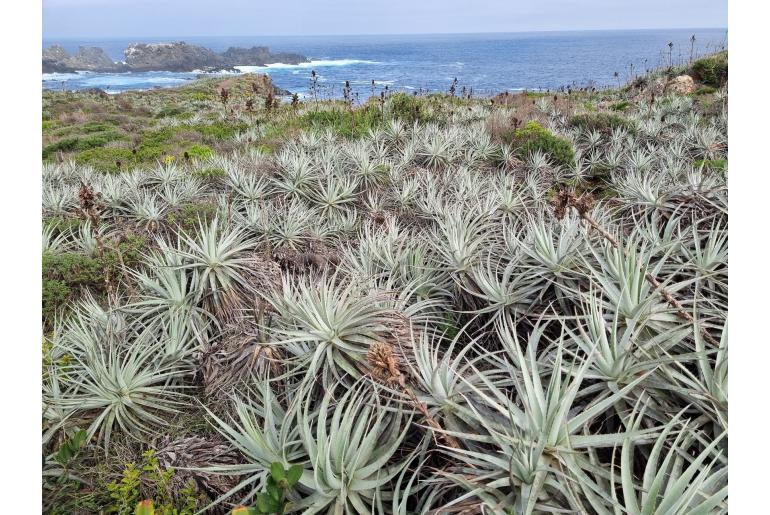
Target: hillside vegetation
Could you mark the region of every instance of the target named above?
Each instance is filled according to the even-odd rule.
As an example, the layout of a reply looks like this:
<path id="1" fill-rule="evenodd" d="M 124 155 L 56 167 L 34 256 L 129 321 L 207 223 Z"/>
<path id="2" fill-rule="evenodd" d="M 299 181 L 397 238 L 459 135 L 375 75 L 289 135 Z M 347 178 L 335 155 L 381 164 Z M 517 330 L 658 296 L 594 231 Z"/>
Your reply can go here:
<path id="1" fill-rule="evenodd" d="M 43 505 L 47 513 L 295 513 L 364 514 L 493 513 L 695 514 L 727 512 L 727 253 L 727 113 L 726 54 L 711 61 L 607 91 L 505 94 L 490 99 L 390 93 L 354 106 L 345 101 L 277 101 L 266 77 L 198 80 L 183 88 L 109 94 L 43 92 Z M 686 70 L 697 80 L 690 94 L 669 89 L 667 81 Z"/>

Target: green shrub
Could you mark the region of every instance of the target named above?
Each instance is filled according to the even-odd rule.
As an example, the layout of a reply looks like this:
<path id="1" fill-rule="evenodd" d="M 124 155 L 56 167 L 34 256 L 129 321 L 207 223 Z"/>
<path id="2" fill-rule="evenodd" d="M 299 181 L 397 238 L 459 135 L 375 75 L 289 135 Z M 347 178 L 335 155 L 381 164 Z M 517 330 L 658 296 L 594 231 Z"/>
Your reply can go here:
<path id="1" fill-rule="evenodd" d="M 43 220 L 44 227 L 53 229 L 53 235 L 55 236 L 64 233 L 77 231 L 85 222 L 82 218 L 78 218 L 62 216 L 54 216 Z"/>
<path id="2" fill-rule="evenodd" d="M 569 142 L 552 134 L 537 122 L 530 121 L 521 128 L 515 130 L 514 134 L 513 143 L 516 147 L 516 154 L 519 159 L 524 159 L 530 154 L 536 151 L 543 152 L 549 156 L 554 165 L 569 167 L 574 165 L 575 157 L 574 150 Z"/>
<path id="3" fill-rule="evenodd" d="M 631 132 L 635 131 L 632 123 L 621 116 L 616 114 L 606 113 L 587 113 L 585 114 L 574 115 L 568 120 L 568 125 L 583 130 L 592 130 L 604 133 L 608 133 L 617 128 L 621 128 Z"/>
<path id="4" fill-rule="evenodd" d="M 213 156 L 213 150 L 209 147 L 205 145 L 196 145 L 189 146 L 186 151 L 191 158 L 203 159 Z"/>
<path id="5" fill-rule="evenodd" d="M 60 151 L 65 152 L 76 152 L 101 147 L 112 141 L 119 140 L 122 136 L 118 132 L 112 131 L 106 131 L 93 134 L 89 136 L 78 136 L 62 139 L 45 147 L 42 152 L 43 159 L 47 159 Z"/>
<path id="6" fill-rule="evenodd" d="M 374 129 L 380 126 L 382 122 L 382 116 L 378 107 L 373 105 L 368 105 L 355 109 L 348 109 L 344 108 L 316 111 L 311 111 L 298 118 L 301 127 L 312 129 L 330 129 L 336 134 L 343 137 L 359 137 L 367 134 L 370 129 Z"/>
<path id="7" fill-rule="evenodd" d="M 717 88 L 710 86 L 703 85 L 698 88 L 693 92 L 692 91 L 691 95 L 698 96 L 706 95 L 715 93 L 717 90 Z"/>
<path id="8" fill-rule="evenodd" d="M 106 509 L 106 513 L 112 513 L 120 515 L 146 514 L 165 515 L 193 515 L 199 511 L 202 499 L 192 480 L 174 495 L 172 482 L 176 474 L 175 468 L 161 466 L 154 450 L 148 450 L 143 453 L 141 467 L 132 462 L 126 464 L 120 480 L 107 484 L 107 489 L 111 500 L 110 504 Z M 140 490 L 152 492 L 154 500 L 144 500 L 140 502 Z"/>
<path id="9" fill-rule="evenodd" d="M 696 61 L 692 64 L 692 74 L 696 80 L 708 86 L 719 87 L 727 81 L 728 75 L 728 70 L 727 53 L 723 52 L 712 56 L 703 58 Z"/>
<path id="10" fill-rule="evenodd" d="M 170 147 L 165 145 L 142 145 L 136 149 L 135 161 L 139 163 L 145 163 L 158 161 L 165 155 L 169 154 L 170 150 Z"/>
<path id="11" fill-rule="evenodd" d="M 80 127 L 79 130 L 84 133 L 89 134 L 100 132 L 111 131 L 115 129 L 115 126 L 109 123 L 101 122 L 88 122 Z"/>
<path id="12" fill-rule="evenodd" d="M 627 101 L 621 101 L 613 104 L 609 106 L 610 109 L 614 111 L 623 111 L 627 109 L 631 104 Z"/>
<path id="13" fill-rule="evenodd" d="M 42 257 L 42 313 L 43 321 L 48 323 L 54 319 L 57 314 L 63 311 L 66 306 L 75 296 L 81 288 L 88 287 L 100 291 L 104 288 L 103 269 L 97 259 L 80 253 L 71 252 L 63 253 L 44 253 Z"/>
<path id="14" fill-rule="evenodd" d="M 127 267 L 136 267 L 141 260 L 141 254 L 147 243 L 145 238 L 134 234 L 128 234 L 117 246 L 120 252 L 120 257 L 111 242 L 107 242 L 108 248 L 105 249 L 103 260 L 97 256 L 90 256 L 79 252 L 43 253 L 42 260 L 42 312 L 44 322 L 48 322 L 85 288 L 99 296 L 105 289 L 105 268 L 112 279 L 122 273 L 121 258 Z"/>
<path id="15" fill-rule="evenodd" d="M 185 113 L 184 109 L 179 107 L 169 106 L 164 106 L 155 116 L 156 118 L 175 117 L 184 113 Z"/>
<path id="16" fill-rule="evenodd" d="M 193 90 L 185 93 L 191 100 L 198 101 L 204 101 L 213 99 L 212 95 L 205 92 Z"/>
<path id="17" fill-rule="evenodd" d="M 84 151 L 75 156 L 75 162 L 80 165 L 89 165 L 100 171 L 111 173 L 117 172 L 119 170 L 116 162 L 120 161 L 122 165 L 121 168 L 125 168 L 128 165 L 135 163 L 136 157 L 130 149 L 117 147 L 106 147 L 104 148 L 98 148 Z"/>
<path id="18" fill-rule="evenodd" d="M 230 139 L 247 129 L 247 125 L 243 123 L 234 124 L 223 122 L 217 122 L 210 124 L 204 124 L 189 126 L 194 130 L 198 132 L 205 137 L 215 140 L 225 140 Z"/>
<path id="19" fill-rule="evenodd" d="M 724 171 L 727 167 L 727 159 L 700 159 L 693 161 L 693 167 L 697 169 L 702 167 L 707 170 L 712 171 Z"/>
<path id="20" fill-rule="evenodd" d="M 422 108 L 421 101 L 417 98 L 404 93 L 395 93 L 387 101 L 386 108 L 390 117 L 400 120 L 410 125 L 422 119 Z"/>
<path id="21" fill-rule="evenodd" d="M 176 208 L 169 213 L 166 218 L 167 222 L 171 225 L 175 225 L 189 232 L 197 228 L 200 223 L 207 224 L 216 216 L 216 207 L 214 204 L 202 203 L 187 203 Z"/>
<path id="22" fill-rule="evenodd" d="M 97 284 L 103 280 L 103 269 L 96 258 L 82 253 L 74 252 L 51 253 L 47 252 L 42 255 L 42 272 L 44 280 L 56 280 L 61 281 L 71 287 L 84 286 L 82 285 L 91 286 Z"/>
<path id="23" fill-rule="evenodd" d="M 227 173 L 223 168 L 215 167 L 208 167 L 206 168 L 196 169 L 192 171 L 192 175 L 200 178 L 206 180 L 215 180 L 221 178 L 226 177 Z"/>
<path id="24" fill-rule="evenodd" d="M 58 280 L 52 280 L 44 279 L 42 283 L 42 317 L 44 321 L 51 321 L 55 319 L 56 315 L 62 311 L 72 296 L 72 292 L 69 286 L 65 282 Z"/>

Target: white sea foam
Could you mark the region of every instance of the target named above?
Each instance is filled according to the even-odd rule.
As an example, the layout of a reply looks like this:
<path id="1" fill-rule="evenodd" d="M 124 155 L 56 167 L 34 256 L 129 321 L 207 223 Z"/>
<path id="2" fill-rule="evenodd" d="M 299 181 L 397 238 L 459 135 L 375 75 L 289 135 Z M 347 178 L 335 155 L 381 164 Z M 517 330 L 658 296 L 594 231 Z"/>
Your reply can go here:
<path id="1" fill-rule="evenodd" d="M 192 79 L 188 77 L 149 77 L 140 75 L 128 74 L 120 75 L 108 75 L 98 76 L 82 81 L 82 84 L 88 87 L 96 87 L 125 86 L 129 87 L 135 85 L 149 84 L 156 85 L 165 84 L 169 85 L 176 84 L 182 84 Z"/>
<path id="2" fill-rule="evenodd" d="M 42 75 L 42 81 L 60 81 L 65 80 L 76 79 L 81 77 L 86 74 L 93 73 L 91 72 L 83 71 L 74 72 L 64 73 L 60 72 L 44 73 Z"/>
<path id="3" fill-rule="evenodd" d="M 297 64 L 275 63 L 268 64 L 264 66 L 235 66 L 235 68 L 245 73 L 263 71 L 266 69 L 295 69 L 340 66 L 345 66 L 359 64 L 380 64 L 380 61 L 375 61 L 355 59 L 348 59 L 326 60 L 321 59 Z"/>

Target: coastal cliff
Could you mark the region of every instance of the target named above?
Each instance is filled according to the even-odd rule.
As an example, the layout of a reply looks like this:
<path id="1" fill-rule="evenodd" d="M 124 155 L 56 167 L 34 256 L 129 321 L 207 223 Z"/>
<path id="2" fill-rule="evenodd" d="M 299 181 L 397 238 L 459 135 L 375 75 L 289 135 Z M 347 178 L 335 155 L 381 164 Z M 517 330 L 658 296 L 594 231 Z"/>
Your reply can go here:
<path id="1" fill-rule="evenodd" d="M 70 55 L 62 46 L 54 45 L 44 50 L 42 56 L 42 73 L 84 71 L 107 72 L 158 71 L 189 72 L 197 70 L 211 71 L 232 68 L 239 65 L 262 66 L 273 63 L 296 64 L 309 61 L 304 55 L 289 53 L 271 53 L 267 47 L 238 48 L 232 47 L 222 53 L 217 53 L 207 48 L 182 42 L 144 44 L 135 43 L 128 46 L 124 52 L 125 58 L 123 62 L 114 62 L 101 47 L 80 47 L 77 53 Z"/>

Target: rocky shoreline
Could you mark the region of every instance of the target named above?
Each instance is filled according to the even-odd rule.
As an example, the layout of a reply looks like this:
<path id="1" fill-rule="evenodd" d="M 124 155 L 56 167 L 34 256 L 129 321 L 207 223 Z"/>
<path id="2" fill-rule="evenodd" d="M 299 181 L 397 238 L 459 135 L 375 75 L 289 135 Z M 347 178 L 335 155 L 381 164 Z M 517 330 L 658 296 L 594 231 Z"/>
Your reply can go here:
<path id="1" fill-rule="evenodd" d="M 297 64 L 310 61 L 306 56 L 293 53 L 271 53 L 267 47 L 256 46 L 251 48 L 230 47 L 224 52 L 218 53 L 204 47 L 189 44 L 185 42 L 153 43 L 131 43 L 124 51 L 125 60 L 121 62 L 114 62 L 101 47 L 80 47 L 76 54 L 69 54 L 62 46 L 54 45 L 42 51 L 42 73 L 87 71 L 100 72 L 121 72 L 162 71 L 179 72 L 233 70 L 235 66 L 263 66 L 274 63 Z"/>

